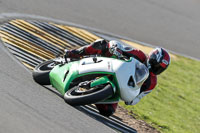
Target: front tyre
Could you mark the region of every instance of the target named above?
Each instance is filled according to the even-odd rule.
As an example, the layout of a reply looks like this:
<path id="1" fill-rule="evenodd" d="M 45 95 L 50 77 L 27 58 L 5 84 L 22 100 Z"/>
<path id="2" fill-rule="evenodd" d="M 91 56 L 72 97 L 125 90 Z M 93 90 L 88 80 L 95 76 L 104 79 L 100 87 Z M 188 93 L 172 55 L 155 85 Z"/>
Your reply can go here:
<path id="1" fill-rule="evenodd" d="M 52 70 L 55 64 L 53 60 L 49 60 L 44 62 L 43 62 L 36 66 L 32 73 L 33 78 L 35 81 L 36 82 L 41 85 L 50 85 L 50 81 L 49 76 L 50 71 Z"/>
<path id="2" fill-rule="evenodd" d="M 111 85 L 109 84 L 108 83 L 105 87 L 100 89 L 101 88 L 92 88 L 89 90 L 84 91 L 80 90 L 81 89 L 77 86 L 74 87 L 70 89 L 65 93 L 64 98 L 67 103 L 73 106 L 78 106 L 82 105 L 91 104 L 101 101 L 108 98 L 113 95 L 113 89 Z"/>

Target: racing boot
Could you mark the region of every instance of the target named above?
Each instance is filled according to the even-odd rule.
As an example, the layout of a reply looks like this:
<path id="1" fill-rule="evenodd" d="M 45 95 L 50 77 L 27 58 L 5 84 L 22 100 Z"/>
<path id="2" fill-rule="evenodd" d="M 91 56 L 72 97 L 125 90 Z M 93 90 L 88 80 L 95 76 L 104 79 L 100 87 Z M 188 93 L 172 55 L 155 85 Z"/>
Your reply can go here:
<path id="1" fill-rule="evenodd" d="M 98 109 L 100 114 L 104 116 L 108 117 L 112 115 L 113 115 L 117 108 L 118 103 L 114 103 L 112 104 L 95 104 L 97 108 Z"/>

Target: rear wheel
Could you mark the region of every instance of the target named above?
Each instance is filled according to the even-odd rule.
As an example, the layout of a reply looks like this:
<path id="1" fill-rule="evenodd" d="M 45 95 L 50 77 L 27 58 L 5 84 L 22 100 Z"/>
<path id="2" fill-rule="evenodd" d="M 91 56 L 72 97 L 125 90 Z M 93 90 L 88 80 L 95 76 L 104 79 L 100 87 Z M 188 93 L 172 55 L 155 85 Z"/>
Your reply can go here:
<path id="1" fill-rule="evenodd" d="M 113 95 L 113 89 L 111 85 L 109 84 L 106 85 L 102 88 L 92 88 L 88 90 L 81 90 L 80 87 L 76 86 L 67 91 L 64 96 L 65 101 L 69 104 L 75 106 L 90 104 L 98 102 L 108 98 Z"/>
<path id="2" fill-rule="evenodd" d="M 52 70 L 55 64 L 53 60 L 49 60 L 47 61 L 46 61 L 42 63 L 41 63 L 34 68 L 36 69 L 34 69 L 32 74 L 33 78 L 35 81 L 36 82 L 41 85 L 50 85 L 50 81 L 49 76 L 50 71 Z"/>

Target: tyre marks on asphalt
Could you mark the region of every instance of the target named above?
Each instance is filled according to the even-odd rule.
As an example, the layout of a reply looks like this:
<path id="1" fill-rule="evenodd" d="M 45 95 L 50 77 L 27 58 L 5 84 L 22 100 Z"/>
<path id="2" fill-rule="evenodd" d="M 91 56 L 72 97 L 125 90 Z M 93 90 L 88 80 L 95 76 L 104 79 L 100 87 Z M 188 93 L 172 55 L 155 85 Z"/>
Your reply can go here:
<path id="1" fill-rule="evenodd" d="M 89 43 L 90 43 L 98 39 L 101 39 L 99 37 L 85 30 L 79 28 L 66 26 L 62 25 L 57 25 L 59 24 L 50 23 L 53 25 L 59 28 L 65 30 L 63 31 L 68 31 L 69 32 L 75 36 L 77 36 L 77 37 L 82 39 Z M 81 44 L 84 45 L 84 42 Z"/>
<path id="2" fill-rule="evenodd" d="M 52 58 L 53 57 L 53 53 L 50 52 L 45 49 L 44 49 L 41 47 L 33 44 L 33 43 L 25 41 L 26 40 L 21 40 L 18 38 L 12 35 L 5 32 L 0 32 L 2 37 L 2 41 L 15 47 L 16 48 L 20 49 L 24 51 L 29 52 L 29 53 L 39 57 L 40 58 L 44 59 L 44 60 L 48 58 Z"/>
<path id="3" fill-rule="evenodd" d="M 5 45 L 12 54 L 23 64 L 30 69 L 32 69 L 38 64 L 45 60 L 47 60 L 63 54 L 64 49 L 71 49 L 78 48 L 82 46 L 87 45 L 99 38 L 101 38 L 92 33 L 83 29 L 78 28 L 70 26 L 56 24 L 54 23 L 43 22 L 32 20 L 27 20 L 15 19 L 17 20 L 8 21 L 10 22 L 6 23 L 0 27 L 0 36 Z"/>
<path id="4" fill-rule="evenodd" d="M 12 20 L 4 24 L 0 28 L 0 37 L 3 42 L 10 52 L 23 64 L 30 69 L 33 69 L 35 66 L 43 61 L 54 58 L 64 53 L 64 49 L 74 49 L 83 46 L 87 45 L 96 40 L 102 38 L 109 40 L 111 39 L 115 39 L 139 49 L 142 49 L 145 53 L 149 53 L 149 51 L 153 48 L 145 46 L 139 44 L 132 41 L 128 41 L 123 39 L 111 37 L 98 33 L 97 33 L 76 27 L 65 25 L 58 24 L 50 22 L 44 22 L 33 20 L 29 20 L 15 19 L 17 20 Z M 175 58 L 175 55 L 170 55 Z"/>

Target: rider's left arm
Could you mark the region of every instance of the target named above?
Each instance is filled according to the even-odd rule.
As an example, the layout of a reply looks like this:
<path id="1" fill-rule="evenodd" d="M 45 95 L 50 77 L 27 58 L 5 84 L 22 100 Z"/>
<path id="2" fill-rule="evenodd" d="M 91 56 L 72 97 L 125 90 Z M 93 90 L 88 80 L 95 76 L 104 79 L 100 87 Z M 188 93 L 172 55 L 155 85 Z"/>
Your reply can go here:
<path id="1" fill-rule="evenodd" d="M 142 92 L 137 96 L 130 102 L 125 102 L 126 105 L 135 105 L 145 96 L 153 90 L 148 90 L 150 91 L 146 91 Z"/>
<path id="2" fill-rule="evenodd" d="M 130 51 L 125 51 L 127 52 L 123 51 L 123 55 L 127 56 L 128 57 L 133 57 L 140 61 L 140 62 L 145 63 L 146 63 L 147 57 L 145 54 L 145 53 L 138 49 L 134 49 Z"/>
<path id="3" fill-rule="evenodd" d="M 127 103 L 126 101 L 127 106 L 128 105 L 134 105 L 138 103 L 141 99 L 152 91 L 155 87 L 157 83 L 157 77 L 158 76 L 154 75 L 151 71 L 150 74 L 148 78 L 144 83 L 141 88 L 141 93 L 133 99 L 133 101 Z"/>

